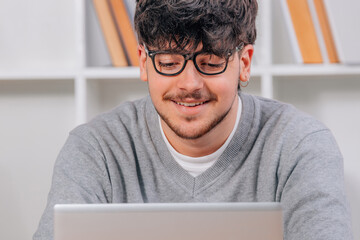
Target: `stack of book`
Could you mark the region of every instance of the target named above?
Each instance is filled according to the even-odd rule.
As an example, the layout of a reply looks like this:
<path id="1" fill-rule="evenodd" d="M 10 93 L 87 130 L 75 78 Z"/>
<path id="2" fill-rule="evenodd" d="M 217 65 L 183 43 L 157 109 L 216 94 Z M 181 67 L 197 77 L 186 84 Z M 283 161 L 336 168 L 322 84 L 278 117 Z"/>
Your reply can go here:
<path id="1" fill-rule="evenodd" d="M 296 63 L 332 63 L 355 64 L 360 64 L 360 34 L 359 27 L 360 21 L 358 13 L 360 9 L 360 0 L 346 0 L 342 1 L 334 0 L 281 0 L 286 23 Z"/>
<path id="2" fill-rule="evenodd" d="M 129 6 L 130 1 L 116 0 L 93 0 L 92 2 L 97 16 L 106 45 L 107 50 L 110 57 L 111 65 L 115 67 L 139 66 L 137 51 L 137 40 L 131 20 L 133 16 L 133 6 Z"/>

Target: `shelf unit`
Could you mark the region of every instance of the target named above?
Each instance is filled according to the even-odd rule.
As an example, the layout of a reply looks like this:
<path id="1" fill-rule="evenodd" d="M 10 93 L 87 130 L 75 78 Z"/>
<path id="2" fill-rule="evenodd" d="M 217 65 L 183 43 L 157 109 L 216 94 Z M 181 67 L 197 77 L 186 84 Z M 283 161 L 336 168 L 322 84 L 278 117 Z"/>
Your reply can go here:
<path id="1" fill-rule="evenodd" d="M 5 188 L 8 194 L 14 196 L 7 209 L 0 209 L 9 220 L 11 226 L 8 230 L 0 233 L 0 239 L 29 239 L 36 227 L 41 214 L 44 208 L 51 178 L 53 163 L 69 131 L 74 127 L 87 121 L 97 114 L 116 106 L 122 101 L 135 99 L 147 94 L 147 84 L 139 80 L 139 69 L 134 67 L 119 68 L 87 66 L 87 58 L 86 5 L 90 0 L 65 0 L 49 5 L 46 0 L 39 0 L 38 11 L 35 6 L 29 10 L 20 8 L 20 14 L 35 18 L 33 25 L 37 33 L 49 40 L 58 41 L 52 46 L 45 45 L 44 48 L 57 54 L 64 52 L 58 60 L 55 56 L 49 59 L 39 59 L 34 51 L 28 50 L 34 59 L 34 66 L 18 65 L 17 58 L 24 58 L 21 52 L 15 52 L 16 46 L 9 46 L 15 51 L 14 55 L 3 59 L 0 55 L 0 111 L 8 118 L 0 120 L 0 131 L 4 133 L 0 139 L 0 146 L 6 146 L 5 151 L 0 151 L 0 166 L 4 168 L 0 172 L 0 187 L 10 179 L 16 180 L 10 187 Z M 283 26 L 278 0 L 270 1 L 259 1 L 258 38 L 255 48 L 256 62 L 252 67 L 251 82 L 243 91 L 292 103 L 304 111 L 314 115 L 327 124 L 334 133 L 345 156 L 345 170 L 347 189 L 350 194 L 349 198 L 352 209 L 354 226 L 360 223 L 360 194 L 355 190 L 360 188 L 360 179 L 356 171 L 360 168 L 358 144 L 360 140 L 360 128 L 357 123 L 360 119 L 360 66 L 347 66 L 339 64 L 305 65 L 297 65 L 287 61 L 290 56 L 278 56 L 290 51 L 283 48 Z M 58 35 L 49 28 L 41 17 L 47 17 L 73 39 L 64 43 L 51 35 Z M 3 10 L 0 9 L 0 22 L 4 22 L 11 12 L 17 10 L 11 0 L 5 0 Z M 31 196 L 31 205 L 21 192 L 25 179 L 32 179 L 27 182 L 29 193 L 38 192 L 38 196 Z M 14 235 L 11 227 L 17 227 L 17 219 L 25 219 L 20 227 L 22 231 Z M 0 30 L 12 35 L 10 26 L 0 25 Z M 14 139 L 10 141 L 15 132 L 18 138 L 28 139 L 20 144 Z M 0 42 L 0 51 L 9 47 L 1 44 L 11 42 L 10 38 L 6 41 Z M 18 32 L 29 26 L 20 26 L 21 21 L 13 19 L 19 25 Z M 20 206 L 32 210 L 14 212 Z M 360 238 L 360 230 L 354 228 L 355 237 Z M 37 16 L 39 10 L 50 13 Z M 56 22 L 51 15 L 56 13 L 59 18 Z M 39 47 L 35 39 L 28 43 Z M 33 111 L 40 117 L 28 117 Z M 28 160 L 35 161 L 35 165 L 29 164 Z M 22 165 L 29 167 L 19 171 Z M 20 128 L 21 134 L 17 133 Z"/>
<path id="2" fill-rule="evenodd" d="M 89 96 L 88 81 L 96 79 L 100 80 L 111 79 L 117 79 L 118 82 L 124 82 L 124 87 L 131 82 L 128 80 L 135 81 L 139 80 L 139 72 L 138 68 L 132 67 L 121 68 L 101 67 L 87 67 L 86 38 L 86 5 L 90 0 L 78 0 L 74 2 L 75 21 L 74 30 L 75 39 L 74 43 L 76 51 L 75 57 L 76 63 L 71 70 L 66 69 L 44 70 L 7 71 L 0 69 L 0 80 L 47 80 L 70 79 L 74 80 L 75 96 L 76 120 L 75 125 L 83 123 L 89 120 L 88 110 L 89 108 Z M 251 77 L 261 82 L 255 85 L 261 89 L 253 89 L 249 92 L 255 92 L 264 97 L 270 98 L 274 98 L 274 78 L 287 76 L 292 77 L 302 76 L 306 77 L 315 76 L 331 76 L 336 75 L 340 77 L 348 75 L 360 76 L 360 66 L 347 66 L 336 64 L 306 65 L 292 64 L 273 64 L 273 50 L 272 31 L 274 23 L 272 16 L 275 6 L 271 1 L 262 1 L 260 3 L 258 23 L 260 35 L 255 48 L 256 59 L 259 59 L 258 63 L 252 67 Z"/>

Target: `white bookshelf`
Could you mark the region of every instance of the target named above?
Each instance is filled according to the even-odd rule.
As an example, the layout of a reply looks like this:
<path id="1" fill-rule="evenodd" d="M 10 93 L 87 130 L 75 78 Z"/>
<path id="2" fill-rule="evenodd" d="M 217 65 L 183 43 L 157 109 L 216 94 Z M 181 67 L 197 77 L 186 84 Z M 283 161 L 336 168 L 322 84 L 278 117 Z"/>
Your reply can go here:
<path id="1" fill-rule="evenodd" d="M 53 165 L 57 155 L 65 140 L 69 131 L 77 125 L 87 121 L 97 114 L 109 110 L 125 100 L 132 100 L 147 94 L 147 83 L 139 81 L 139 68 L 87 67 L 86 9 L 85 0 L 66 0 L 49 3 L 45 0 L 39 0 L 29 8 L 16 5 L 30 6 L 25 0 L 16 1 L 4 0 L 0 12 L 0 53 L 0 111 L 2 116 L 0 120 L 0 188 L 5 189 L 4 196 L 8 196 L 0 205 L 0 226 L 9 226 L 0 231 L 0 239 L 30 239 L 36 228 L 46 202 L 46 198 L 50 185 Z M 360 223 L 360 180 L 358 172 L 360 168 L 360 151 L 358 147 L 360 138 L 360 66 L 330 65 L 310 65 L 292 64 L 289 46 L 286 39 L 278 0 L 271 1 L 261 0 L 258 22 L 258 39 L 255 46 L 256 62 L 252 67 L 251 82 L 243 91 L 291 103 L 300 109 L 313 115 L 325 123 L 333 132 L 345 157 L 345 169 L 346 185 L 352 210 L 354 227 Z M 355 239 L 360 239 L 360 229 L 354 228 Z M 28 32 L 29 27 L 34 31 Z"/>

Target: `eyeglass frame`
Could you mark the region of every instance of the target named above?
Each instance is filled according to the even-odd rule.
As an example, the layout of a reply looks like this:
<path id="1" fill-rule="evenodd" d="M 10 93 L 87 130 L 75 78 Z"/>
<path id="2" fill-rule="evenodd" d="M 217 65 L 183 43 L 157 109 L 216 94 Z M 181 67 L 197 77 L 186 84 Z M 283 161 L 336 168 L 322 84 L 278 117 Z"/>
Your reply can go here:
<path id="1" fill-rule="evenodd" d="M 234 53 L 238 52 L 244 48 L 244 42 L 243 42 L 238 46 L 236 47 L 234 51 L 227 53 L 229 54 L 225 57 L 226 63 L 226 64 L 223 70 L 217 73 L 208 73 L 201 71 L 195 60 L 196 56 L 200 55 L 198 54 L 206 53 L 205 51 L 201 51 L 195 52 L 191 54 L 185 54 L 175 53 L 184 57 L 184 63 L 182 67 L 178 72 L 174 73 L 163 73 L 158 70 L 156 66 L 154 58 L 155 58 L 156 54 L 167 53 L 172 53 L 170 52 L 165 50 L 153 51 L 148 50 L 148 49 L 145 44 L 143 44 L 144 50 L 145 48 L 145 53 L 151 58 L 155 71 L 161 75 L 168 76 L 175 76 L 180 74 L 185 68 L 188 60 L 192 60 L 196 69 L 202 74 L 211 76 L 221 74 L 225 72 L 227 68 L 229 59 Z"/>

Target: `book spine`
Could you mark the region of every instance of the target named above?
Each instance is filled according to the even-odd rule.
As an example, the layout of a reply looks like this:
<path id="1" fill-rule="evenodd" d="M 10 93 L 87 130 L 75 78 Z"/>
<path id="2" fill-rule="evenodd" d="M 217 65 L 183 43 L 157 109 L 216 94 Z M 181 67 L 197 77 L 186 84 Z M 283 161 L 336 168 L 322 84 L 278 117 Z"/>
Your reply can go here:
<path id="1" fill-rule="evenodd" d="M 303 62 L 303 60 L 299 46 L 297 42 L 296 34 L 294 29 L 293 26 L 290 13 L 287 5 L 286 0 L 281 0 L 281 8 L 283 13 L 284 21 L 285 22 L 289 38 L 292 51 L 294 57 L 295 63 L 300 64 L 304 63 Z"/>
<path id="2" fill-rule="evenodd" d="M 339 63 L 339 60 L 334 41 L 329 22 L 323 0 L 313 0 L 320 26 L 323 37 L 325 44 L 330 64 L 331 63 Z"/>
<path id="3" fill-rule="evenodd" d="M 319 19 L 318 14 L 315 7 L 314 0 L 307 0 L 311 16 L 318 41 L 322 57 L 324 63 L 327 64 L 329 63 L 329 60 L 326 47 L 324 38 L 322 32 Z"/>
<path id="4" fill-rule="evenodd" d="M 92 1 L 86 1 L 86 39 L 86 60 L 87 66 L 93 67 L 94 66 L 108 66 L 108 67 L 112 66 L 112 62 L 110 56 L 106 43 L 96 12 L 95 8 Z"/>
<path id="5" fill-rule="evenodd" d="M 118 34 L 116 28 L 115 24 L 112 18 L 111 11 L 107 1 L 101 0 L 93 0 L 93 1 L 100 23 L 109 51 L 113 66 L 118 67 L 123 67 L 128 65 L 125 53 L 123 48 Z"/>
<path id="6" fill-rule="evenodd" d="M 127 8 L 127 11 L 133 28 L 135 27 L 134 25 L 134 21 L 136 6 L 136 1 L 134 0 L 123 0 Z"/>
<path id="7" fill-rule="evenodd" d="M 302 57 L 304 63 L 322 63 L 323 61 L 320 48 L 316 34 L 315 28 L 312 19 L 307 0 L 287 0 L 287 4 L 290 14 L 293 26 L 301 53 Z"/>
<path id="8" fill-rule="evenodd" d="M 130 65 L 135 66 L 139 66 L 139 61 L 137 51 L 137 47 L 138 43 L 128 14 L 126 6 L 123 0 L 109 0 L 109 5 L 110 3 L 112 13 L 114 17 L 116 24 L 117 30 L 124 47 L 128 61 L 129 61 Z"/>

